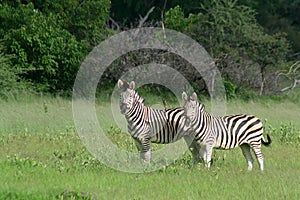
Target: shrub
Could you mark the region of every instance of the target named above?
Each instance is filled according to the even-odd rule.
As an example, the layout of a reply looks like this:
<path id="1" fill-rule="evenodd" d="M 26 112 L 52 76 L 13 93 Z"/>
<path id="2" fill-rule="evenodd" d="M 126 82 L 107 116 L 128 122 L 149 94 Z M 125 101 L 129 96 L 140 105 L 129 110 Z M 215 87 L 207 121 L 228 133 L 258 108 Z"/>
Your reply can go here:
<path id="1" fill-rule="evenodd" d="M 282 144 L 295 145 L 300 145 L 300 131 L 295 128 L 294 124 L 290 123 L 282 123 L 279 128 L 274 128 L 270 125 L 268 126 L 267 131 L 268 133 L 269 131 L 271 135 L 275 136 L 278 141 Z"/>
<path id="2" fill-rule="evenodd" d="M 33 86 L 32 88 L 31 84 L 21 79 L 11 66 L 10 63 L 10 57 L 7 55 L 3 53 L 3 49 L 0 45 L 0 98 L 3 99 L 7 100 L 11 98 L 15 98 L 16 96 L 22 92 L 24 93 L 24 91 L 28 92 L 32 92 Z"/>
<path id="3" fill-rule="evenodd" d="M 236 92 L 237 86 L 234 84 L 229 80 L 225 80 L 223 81 L 226 93 L 226 95 L 227 99 L 231 99 L 236 97 Z"/>
<path id="4" fill-rule="evenodd" d="M 70 90 L 71 88 L 81 61 L 83 57 L 83 46 L 67 31 L 61 28 L 54 15 L 46 17 L 41 13 L 37 11 L 28 26 L 23 26 L 18 29 L 11 30 L 5 37 L 4 40 L 8 53 L 13 55 L 12 62 L 20 76 L 35 83 L 40 90 L 52 92 L 62 90 Z"/>

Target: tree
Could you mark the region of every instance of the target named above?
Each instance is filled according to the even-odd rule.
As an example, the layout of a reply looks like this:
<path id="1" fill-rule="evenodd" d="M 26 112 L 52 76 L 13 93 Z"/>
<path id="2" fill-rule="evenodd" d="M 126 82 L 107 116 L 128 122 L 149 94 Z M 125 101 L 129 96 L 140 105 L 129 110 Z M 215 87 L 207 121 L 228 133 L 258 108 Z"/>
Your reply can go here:
<path id="1" fill-rule="evenodd" d="M 13 56 L 11 60 L 14 67 L 20 75 L 22 77 L 35 83 L 40 90 L 52 92 L 62 90 L 66 90 L 71 89 L 78 69 L 83 58 L 83 45 L 76 41 L 75 37 L 71 35 L 68 31 L 62 29 L 54 15 L 45 16 L 40 12 L 36 10 L 27 25 L 19 28 L 10 30 L 4 38 L 4 43 L 6 47 L 7 53 Z"/>
<path id="2" fill-rule="evenodd" d="M 25 19 L 32 14 L 33 10 L 39 11 L 46 16 L 50 14 L 55 14 L 62 24 L 62 28 L 67 30 L 76 37 L 77 41 L 86 41 L 90 46 L 90 48 L 97 45 L 101 41 L 109 34 L 107 29 L 104 27 L 108 14 L 109 16 L 110 0 L 80 0 L 82 1 L 74 0 L 36 0 L 14 1 L 4 0 L 2 6 L 5 7 L 9 7 L 10 11 L 15 10 L 19 14 L 15 17 L 15 12 L 7 12 L 4 17 L 6 22 L 12 22 L 19 26 L 22 24 L 26 23 Z M 7 24 L 9 29 L 13 28 L 11 24 Z M 8 14 L 12 19 L 13 20 L 8 20 Z M 27 11 L 23 13 L 19 12 L 20 10 Z M 20 18 L 20 16 L 26 17 L 24 19 Z M 25 9 L 30 8 L 32 9 Z"/>
<path id="3" fill-rule="evenodd" d="M 264 27 L 267 31 L 269 33 L 273 34 L 283 32 L 287 34 L 286 38 L 291 41 L 292 48 L 295 53 L 300 52 L 300 42 L 299 38 L 300 32 L 300 14 L 299 16 L 300 8 L 300 0 L 268 0 L 264 1 L 256 0 L 241 0 L 237 3 L 251 7 L 257 11 L 257 19 L 258 23 Z"/>
<path id="4" fill-rule="evenodd" d="M 3 39 L 6 34 L 11 30 L 13 29 L 17 29 L 23 26 L 29 25 L 29 23 L 31 19 L 34 14 L 35 10 L 33 6 L 33 4 L 28 4 L 24 5 L 17 1 L 7 1 L 9 2 L 1 3 L 0 6 L 0 11 L 1 9 L 0 16 L 0 25 L 1 23 L 0 30 L 0 39 Z"/>
<path id="5" fill-rule="evenodd" d="M 43 13 L 46 14 L 55 14 L 63 22 L 62 27 L 67 30 L 76 37 L 77 41 L 81 41 L 84 40 L 90 44 L 90 48 L 95 46 L 107 36 L 108 32 L 104 27 L 108 14 L 109 16 L 110 0 L 80 0 L 82 1 L 74 0 L 61 0 L 35 1 L 31 0 L 35 7 Z"/>
<path id="6" fill-rule="evenodd" d="M 32 88 L 31 84 L 21 79 L 18 75 L 14 68 L 11 67 L 10 59 L 9 55 L 4 54 L 4 48 L 2 44 L 0 44 L 0 98 L 3 99 L 8 99 L 13 97 L 13 99 L 16 95 L 21 93 L 25 91 L 30 92 L 32 91 Z"/>
<path id="7" fill-rule="evenodd" d="M 73 0 L 52 1 L 48 0 L 44 1 L 38 0 L 24 0 L 13 1 L 3 0 L 0 4 L 0 24 L 0 36 L 6 48 L 6 53 L 12 55 L 11 59 L 11 63 L 14 70 L 21 77 L 34 83 L 40 90 L 44 91 L 57 92 L 63 90 L 71 90 L 76 74 L 81 62 L 90 49 L 102 40 L 109 34 L 108 30 L 104 27 L 109 10 L 110 0 L 85 0 L 81 1 Z"/>
<path id="8" fill-rule="evenodd" d="M 201 4 L 201 12 L 197 14 L 191 14 L 187 17 L 184 17 L 183 11 L 178 7 L 171 9 L 167 12 L 165 21 L 166 27 L 184 32 L 188 34 L 206 48 L 206 49 L 215 60 L 219 68 L 223 72 L 223 76 L 228 78 L 235 82 L 236 78 L 233 76 L 238 76 L 236 68 L 243 70 L 244 65 L 259 65 L 260 71 L 260 77 L 256 79 L 261 83 L 260 90 L 261 95 L 265 89 L 266 73 L 268 68 L 276 70 L 284 63 L 289 51 L 289 43 L 282 34 L 270 35 L 264 32 L 263 28 L 256 22 L 255 15 L 255 11 L 249 7 L 237 4 L 236 0 L 224 0 L 222 1 L 214 0 L 212 1 L 206 1 L 205 4 Z M 241 80 L 244 78 L 238 78 Z M 249 86 L 254 88 L 255 86 Z"/>
<path id="9" fill-rule="evenodd" d="M 178 5 L 179 5 L 185 13 L 198 13 L 200 3 L 204 0 L 184 0 L 186 1 L 178 0 L 154 0 L 150 1 L 146 0 L 138 0 L 140 1 L 132 0 L 126 0 L 128 1 L 120 0 L 112 0 L 110 16 L 114 19 L 114 21 L 121 25 L 123 29 L 134 27 L 136 27 L 140 18 L 140 16 L 145 16 L 148 11 L 153 7 L 155 8 L 153 12 L 149 17 L 148 21 L 154 25 L 161 20 L 161 13 L 165 7 L 166 11 Z"/>
<path id="10" fill-rule="evenodd" d="M 261 31 L 253 32 L 253 27 L 251 27 L 251 31 L 247 32 L 246 36 L 248 43 L 243 45 L 246 45 L 247 54 L 253 61 L 259 64 L 261 77 L 260 95 L 263 95 L 265 88 L 266 76 L 267 68 L 272 68 L 274 72 L 279 69 L 283 65 L 285 65 L 287 57 L 289 53 L 290 46 L 284 35 L 280 34 L 270 35 L 266 34 Z M 259 27 L 256 28 L 260 29 Z"/>

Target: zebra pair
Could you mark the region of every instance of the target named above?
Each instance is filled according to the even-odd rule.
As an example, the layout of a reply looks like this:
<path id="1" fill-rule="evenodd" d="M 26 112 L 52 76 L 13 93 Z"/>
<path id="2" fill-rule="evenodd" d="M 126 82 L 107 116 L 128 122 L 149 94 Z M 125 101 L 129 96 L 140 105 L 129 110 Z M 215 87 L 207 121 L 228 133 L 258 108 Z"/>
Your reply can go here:
<path id="1" fill-rule="evenodd" d="M 124 114 L 128 124 L 128 131 L 134 140 L 142 159 L 149 162 L 151 157 L 150 142 L 166 144 L 177 141 L 183 137 L 188 142 L 193 137 L 190 147 L 195 163 L 199 162 L 200 156 L 203 158 L 208 168 L 210 167 L 212 151 L 213 148 L 230 149 L 240 146 L 244 156 L 248 164 L 248 170 L 251 170 L 253 161 L 250 150 L 252 148 L 258 160 L 262 172 L 263 170 L 263 157 L 261 153 L 261 143 L 267 146 L 272 142 L 267 134 L 268 142 L 265 141 L 262 135 L 263 129 L 261 121 L 256 117 L 249 115 L 234 115 L 221 117 L 213 116 L 206 112 L 203 106 L 198 102 L 196 92 L 189 98 L 184 91 L 182 97 L 184 101 L 184 106 L 176 108 L 161 110 L 151 108 L 144 105 L 144 99 L 138 95 L 135 90 L 135 84 L 133 81 L 129 83 L 125 81 L 119 80 L 118 87 L 121 91 L 120 96 L 120 109 L 122 114 Z"/>

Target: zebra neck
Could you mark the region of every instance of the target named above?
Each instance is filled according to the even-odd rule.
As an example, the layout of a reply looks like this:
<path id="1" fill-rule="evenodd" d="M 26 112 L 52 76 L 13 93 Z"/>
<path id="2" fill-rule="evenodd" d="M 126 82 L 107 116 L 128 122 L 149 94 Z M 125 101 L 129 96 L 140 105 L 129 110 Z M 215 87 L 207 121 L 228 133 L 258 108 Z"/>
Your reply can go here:
<path id="1" fill-rule="evenodd" d="M 209 121 L 211 117 L 211 115 L 204 110 L 203 107 L 199 107 L 198 112 L 197 114 L 196 112 L 196 116 L 192 122 L 194 128 L 197 129 L 200 127 L 202 127 L 206 125 Z"/>
<path id="2" fill-rule="evenodd" d="M 131 108 L 125 116 L 129 124 L 131 124 L 139 120 L 140 120 L 141 116 L 145 121 L 146 115 L 146 109 L 144 108 L 148 108 L 147 107 L 143 105 L 145 104 L 138 102 L 140 101 L 135 101 L 132 108 Z"/>
<path id="3" fill-rule="evenodd" d="M 135 101 L 134 99 L 135 103 L 139 103 L 143 105 L 144 105 L 144 99 L 140 96 L 138 94 L 135 90 L 134 93 L 134 97 Z"/>

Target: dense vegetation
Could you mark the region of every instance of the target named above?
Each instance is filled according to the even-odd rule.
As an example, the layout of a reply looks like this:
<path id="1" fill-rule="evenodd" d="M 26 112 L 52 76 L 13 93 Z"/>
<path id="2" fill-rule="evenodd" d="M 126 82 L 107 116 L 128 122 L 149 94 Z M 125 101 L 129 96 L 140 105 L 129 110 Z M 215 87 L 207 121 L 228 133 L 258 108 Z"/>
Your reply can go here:
<path id="1" fill-rule="evenodd" d="M 85 56 L 98 44 L 109 36 L 120 31 L 141 26 L 152 26 L 161 27 L 162 22 L 168 28 L 182 32 L 190 36 L 204 46 L 214 59 L 222 74 L 227 91 L 231 92 L 230 96 L 250 90 L 255 91 L 259 94 L 274 94 L 295 88 L 299 83 L 299 47 L 300 23 L 299 16 L 300 2 L 295 0 L 274 0 L 262 3 L 260 1 L 236 0 L 209 1 L 205 0 L 171 1 L 153 1 L 91 0 L 79 1 L 71 0 L 57 1 L 46 1 L 20 0 L 16 1 L 0 0 L 0 38 L 1 42 L 0 55 L 1 86 L 0 93 L 2 97 L 14 96 L 25 88 L 29 91 L 48 92 L 55 94 L 68 94 L 71 90 L 78 69 Z M 120 74 L 115 72 L 125 71 L 127 66 L 133 66 L 150 61 L 142 50 L 124 56 L 111 65 L 111 71 L 104 81 L 114 83 Z M 165 63 L 178 66 L 187 64 L 178 59 L 173 59 L 174 55 L 162 54 L 166 56 L 162 60 L 177 60 L 175 64 Z M 191 82 L 195 82 L 200 91 L 206 86 L 193 77 L 187 77 Z M 161 54 L 159 51 L 153 54 Z"/>
<path id="2" fill-rule="evenodd" d="M 104 26 L 109 10 L 110 5 L 110 1 L 106 0 L 88 1 L 82 2 L 71 0 L 65 1 L 0 1 L 0 22 L 1 20 L 0 36 L 3 48 L 0 49 L 6 53 L 0 56 L 8 60 L 6 64 L 11 66 L 13 74 L 11 77 L 7 77 L 8 81 L 12 79 L 20 79 L 33 84 L 34 88 L 40 91 L 53 93 L 70 90 L 72 87 L 76 74 L 82 61 L 91 48 L 105 38 L 108 33 Z"/>

